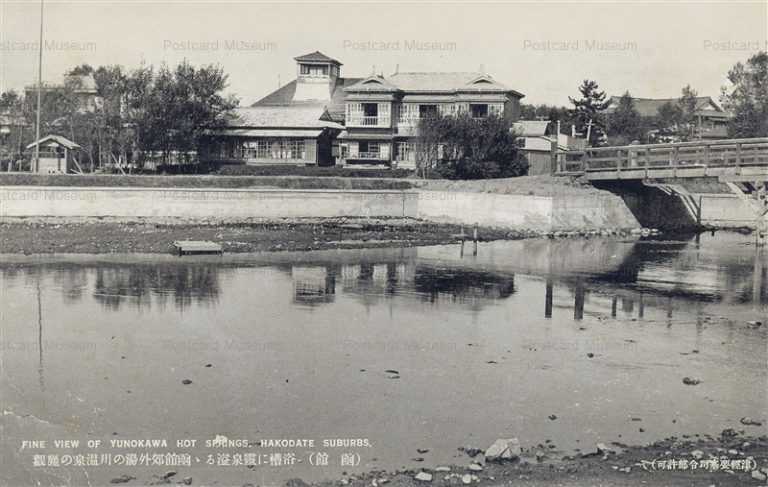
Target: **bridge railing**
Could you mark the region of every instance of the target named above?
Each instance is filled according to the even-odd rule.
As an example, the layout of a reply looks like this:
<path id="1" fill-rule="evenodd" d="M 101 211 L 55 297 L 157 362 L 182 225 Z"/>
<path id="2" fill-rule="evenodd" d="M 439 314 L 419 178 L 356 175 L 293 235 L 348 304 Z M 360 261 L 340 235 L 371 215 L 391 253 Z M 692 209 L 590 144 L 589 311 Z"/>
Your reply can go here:
<path id="1" fill-rule="evenodd" d="M 619 171 L 627 169 L 641 169 L 683 167 L 702 167 L 768 165 L 768 138 L 752 138 L 750 139 L 733 139 L 709 141 L 699 141 L 663 144 L 655 144 L 589 148 L 581 151 L 569 151 L 558 156 L 557 165 L 557 173 L 581 173 L 593 171 Z"/>

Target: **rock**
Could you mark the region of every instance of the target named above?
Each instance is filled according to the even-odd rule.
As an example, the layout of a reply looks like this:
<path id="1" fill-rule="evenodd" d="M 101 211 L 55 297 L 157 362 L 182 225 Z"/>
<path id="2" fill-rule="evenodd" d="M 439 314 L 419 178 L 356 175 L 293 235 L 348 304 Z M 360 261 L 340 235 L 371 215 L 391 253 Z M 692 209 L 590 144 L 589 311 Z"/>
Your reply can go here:
<path id="1" fill-rule="evenodd" d="M 164 479 L 168 479 L 176 475 L 178 473 L 174 471 L 169 471 L 165 473 L 162 478 Z"/>
<path id="2" fill-rule="evenodd" d="M 597 443 L 596 447 L 598 453 L 603 454 L 607 453 L 610 451 L 607 446 L 603 443 Z"/>
<path id="3" fill-rule="evenodd" d="M 541 451 L 537 451 L 535 454 L 536 459 L 538 462 L 542 462 L 544 459 L 545 458 L 545 454 Z"/>
<path id="4" fill-rule="evenodd" d="M 464 447 L 463 450 L 470 458 L 473 458 L 478 455 L 484 452 L 478 448 L 472 447 Z"/>
<path id="5" fill-rule="evenodd" d="M 618 471 L 625 473 L 630 473 L 631 471 L 631 467 L 625 467 L 623 468 L 619 468 Z"/>
<path id="6" fill-rule="evenodd" d="M 699 450 L 695 450 L 690 453 L 693 458 L 697 460 L 700 460 L 704 455 L 703 451 Z"/>
<path id="7" fill-rule="evenodd" d="M 765 474 L 758 470 L 753 470 L 751 474 L 752 478 L 759 481 L 763 481 L 767 479 L 768 479 L 768 478 Z"/>
<path id="8" fill-rule="evenodd" d="M 183 484 L 187 485 L 191 485 L 193 480 L 192 477 L 184 477 L 182 481 Z"/>
<path id="9" fill-rule="evenodd" d="M 588 354 L 587 352 L 587 356 L 588 358 L 592 358 L 594 357 L 594 353 L 590 352 Z"/>
<path id="10" fill-rule="evenodd" d="M 517 438 L 512 438 L 510 439 L 497 439 L 485 452 L 485 459 L 489 462 L 495 462 L 512 461 L 518 458 L 522 451 L 519 442 Z"/>
<path id="11" fill-rule="evenodd" d="M 697 379 L 688 377 L 684 377 L 682 380 L 683 384 L 688 385 L 694 386 L 700 384 L 701 381 Z"/>
<path id="12" fill-rule="evenodd" d="M 431 482 L 433 478 L 432 474 L 422 471 L 421 470 L 414 478 L 419 481 L 426 482 Z"/>
<path id="13" fill-rule="evenodd" d="M 762 322 L 760 321 L 748 321 L 747 324 L 752 327 L 758 327 L 762 326 Z"/>
<path id="14" fill-rule="evenodd" d="M 744 425 L 757 426 L 762 426 L 762 423 L 758 421 L 752 419 L 748 417 L 743 417 L 740 419 L 740 423 Z"/>
<path id="15" fill-rule="evenodd" d="M 110 483 L 115 484 L 125 483 L 130 482 L 130 481 L 135 479 L 135 477 L 125 474 L 124 474 L 119 477 L 114 478 L 110 480 Z"/>
<path id="16" fill-rule="evenodd" d="M 192 381 L 189 379 L 185 379 L 181 381 L 183 383 L 181 384 L 187 385 L 192 384 Z"/>
<path id="17" fill-rule="evenodd" d="M 557 416 L 553 414 L 552 414 L 548 416 L 549 419 L 554 421 L 555 420 L 557 419 Z"/>
<path id="18" fill-rule="evenodd" d="M 447 466 L 439 466 L 434 469 L 437 472 L 450 472 L 451 470 L 451 468 Z"/>
<path id="19" fill-rule="evenodd" d="M 473 463 L 469 465 L 468 468 L 470 471 L 482 471 L 483 469 L 484 468 L 480 465 L 476 463 Z"/>
<path id="20" fill-rule="evenodd" d="M 425 454 L 429 452 L 429 449 L 424 449 L 418 448 L 417 451 L 420 454 Z"/>

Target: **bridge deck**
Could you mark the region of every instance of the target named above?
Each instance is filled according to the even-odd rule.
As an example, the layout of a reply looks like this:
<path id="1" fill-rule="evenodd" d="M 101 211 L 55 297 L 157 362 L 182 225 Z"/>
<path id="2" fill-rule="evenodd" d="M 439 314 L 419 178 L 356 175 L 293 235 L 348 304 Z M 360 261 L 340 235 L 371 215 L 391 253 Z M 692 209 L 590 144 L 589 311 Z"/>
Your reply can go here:
<path id="1" fill-rule="evenodd" d="M 754 138 L 688 142 L 682 143 L 637 145 L 610 147 L 589 148 L 583 151 L 571 151 L 558 159 L 556 174 L 565 175 L 583 175 L 590 180 L 637 180 L 659 178 L 716 177 L 724 181 L 745 181 L 768 180 L 768 138 Z"/>

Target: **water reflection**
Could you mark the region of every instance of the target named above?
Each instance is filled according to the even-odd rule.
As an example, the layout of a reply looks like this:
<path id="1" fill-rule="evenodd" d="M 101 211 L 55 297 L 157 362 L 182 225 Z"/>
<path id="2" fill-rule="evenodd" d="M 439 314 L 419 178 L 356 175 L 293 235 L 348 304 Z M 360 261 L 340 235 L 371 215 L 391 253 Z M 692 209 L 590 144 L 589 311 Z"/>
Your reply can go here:
<path id="1" fill-rule="evenodd" d="M 140 309 L 156 306 L 162 309 L 170 302 L 181 311 L 193 305 L 216 306 L 222 291 L 221 281 L 241 267 L 271 267 L 290 277 L 293 284 L 292 302 L 297 305 L 320 306 L 334 303 L 339 292 L 370 304 L 399 295 L 418 297 L 420 301 L 462 303 L 476 310 L 515 295 L 515 273 L 545 275 L 541 290 L 544 295 L 544 318 L 552 317 L 556 282 L 566 287 L 572 298 L 573 320 L 583 320 L 590 293 L 610 296 L 610 316 L 616 317 L 619 306 L 623 314 L 644 318 L 647 306 L 662 307 L 672 319 L 676 301 L 702 302 L 753 303 L 756 309 L 768 302 L 768 279 L 765 252 L 744 245 L 733 251 L 733 242 L 727 240 L 706 242 L 686 241 L 652 242 L 593 241 L 589 246 L 583 241 L 537 241 L 503 242 L 481 245 L 478 255 L 468 256 L 455 246 L 409 249 L 378 250 L 356 263 L 341 251 L 334 254 L 322 253 L 296 264 L 287 262 L 214 263 L 186 260 L 124 264 L 116 263 L 0 263 L 0 274 L 7 283 L 19 278 L 39 284 L 42 275 L 50 277 L 52 289 L 57 289 L 67 303 L 75 303 L 90 296 L 106 310 L 117 312 L 124 306 Z"/>

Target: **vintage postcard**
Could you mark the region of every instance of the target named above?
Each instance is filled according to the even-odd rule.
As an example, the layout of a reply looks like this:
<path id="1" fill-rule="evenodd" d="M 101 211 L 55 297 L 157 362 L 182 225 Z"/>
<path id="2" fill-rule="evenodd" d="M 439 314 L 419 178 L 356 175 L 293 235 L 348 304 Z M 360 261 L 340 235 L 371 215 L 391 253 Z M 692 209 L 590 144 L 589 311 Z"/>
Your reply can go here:
<path id="1" fill-rule="evenodd" d="M 518 1 L 0 0 L 0 487 L 88 487 L 166 485 L 225 487 L 733 487 L 768 486 L 768 1 Z"/>

